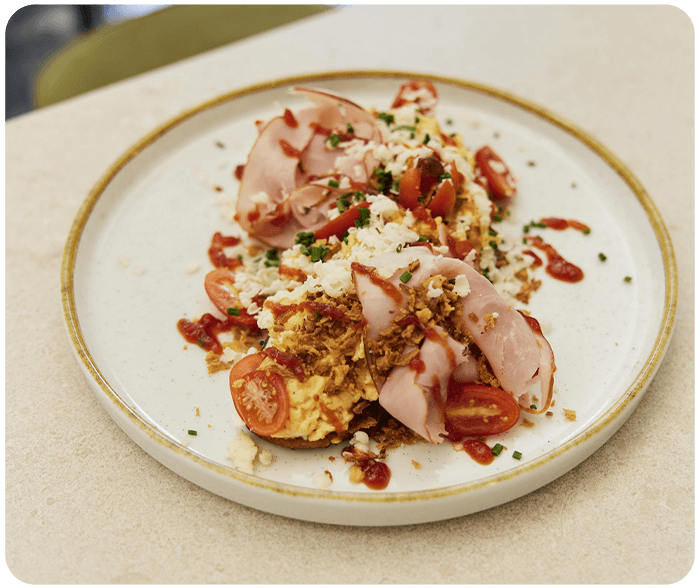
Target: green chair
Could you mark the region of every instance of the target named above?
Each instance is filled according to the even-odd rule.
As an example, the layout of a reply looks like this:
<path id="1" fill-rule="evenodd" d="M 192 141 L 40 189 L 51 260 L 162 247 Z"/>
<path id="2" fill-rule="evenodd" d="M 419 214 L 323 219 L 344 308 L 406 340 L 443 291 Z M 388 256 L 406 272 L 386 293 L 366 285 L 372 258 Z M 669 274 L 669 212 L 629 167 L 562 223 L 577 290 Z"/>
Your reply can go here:
<path id="1" fill-rule="evenodd" d="M 329 9 L 326 5 L 178 5 L 168 7 L 141 17 L 115 25 L 107 25 L 72 41 L 47 60 L 38 74 L 35 85 L 35 107 L 42 107 L 174 62 Z"/>

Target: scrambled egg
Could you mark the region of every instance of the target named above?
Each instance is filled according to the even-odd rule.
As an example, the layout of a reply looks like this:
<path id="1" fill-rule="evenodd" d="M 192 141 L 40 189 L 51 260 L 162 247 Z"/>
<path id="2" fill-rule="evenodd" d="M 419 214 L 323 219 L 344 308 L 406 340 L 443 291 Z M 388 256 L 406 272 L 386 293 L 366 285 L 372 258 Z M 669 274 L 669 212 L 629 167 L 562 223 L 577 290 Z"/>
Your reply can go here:
<path id="1" fill-rule="evenodd" d="M 350 422 L 356 415 L 352 410 L 361 400 L 376 401 L 379 395 L 365 361 L 365 352 L 360 331 L 342 326 L 344 333 L 340 336 L 326 336 L 317 341 L 306 326 L 315 327 L 318 319 L 310 312 L 302 310 L 292 313 L 282 321 L 283 330 L 271 330 L 269 344 L 281 350 L 295 353 L 305 346 L 314 349 L 316 358 L 311 364 L 305 366 L 308 376 L 303 381 L 283 373 L 290 404 L 289 418 L 284 428 L 271 436 L 288 439 L 299 438 L 314 442 L 323 439 L 332 434 L 345 432 Z M 269 367 L 279 372 L 279 367 L 272 359 L 266 359 L 260 368 Z"/>
<path id="2" fill-rule="evenodd" d="M 332 433 L 345 431 L 349 423 L 355 415 L 352 411 L 353 406 L 362 400 L 373 401 L 378 399 L 378 393 L 366 368 L 363 372 L 362 388 L 351 386 L 336 394 L 330 395 L 324 392 L 325 385 L 328 379 L 317 375 L 312 376 L 302 383 L 292 378 L 285 381 L 290 399 L 290 416 L 285 428 L 273 435 L 273 437 L 290 438 L 301 437 L 313 442 L 322 439 Z"/>

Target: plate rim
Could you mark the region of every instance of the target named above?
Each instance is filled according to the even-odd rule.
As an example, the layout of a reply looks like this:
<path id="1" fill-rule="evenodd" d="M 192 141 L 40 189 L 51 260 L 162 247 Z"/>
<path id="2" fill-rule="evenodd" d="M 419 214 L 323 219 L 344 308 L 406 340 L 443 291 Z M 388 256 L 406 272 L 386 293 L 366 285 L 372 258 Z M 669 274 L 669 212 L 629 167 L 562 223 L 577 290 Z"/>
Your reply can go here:
<path id="1" fill-rule="evenodd" d="M 64 249 L 61 266 L 61 294 L 64 322 L 74 352 L 95 392 L 95 384 L 101 390 L 110 407 L 158 445 L 158 449 L 172 452 L 191 460 L 193 466 L 206 468 L 210 474 L 221 475 L 245 485 L 297 497 L 372 503 L 404 503 L 428 499 L 450 497 L 514 478 L 543 466 L 592 438 L 614 424 L 647 387 L 657 370 L 670 342 L 677 310 L 678 282 L 677 267 L 671 238 L 656 206 L 638 179 L 622 161 L 598 140 L 568 120 L 537 104 L 507 91 L 474 81 L 423 73 L 388 70 L 339 70 L 279 78 L 247 86 L 221 95 L 190 108 L 171 118 L 131 145 L 104 171 L 81 204 L 70 228 Z M 74 270 L 81 238 L 90 216 L 100 197 L 119 172 L 140 153 L 166 133 L 200 113 L 228 102 L 252 94 L 298 84 L 359 78 L 380 79 L 413 79 L 431 81 L 481 93 L 511 104 L 556 126 L 588 147 L 617 173 L 634 194 L 644 210 L 656 238 L 664 265 L 664 306 L 659 328 L 651 351 L 633 382 L 615 404 L 577 435 L 531 462 L 508 471 L 469 482 L 434 489 L 375 493 L 338 491 L 306 488 L 265 479 L 239 471 L 198 454 L 155 428 L 129 406 L 109 384 L 92 357 L 81 330 L 75 301 Z M 143 447 L 146 452 L 159 462 L 154 453 Z M 134 437 L 124 431 L 135 442 Z"/>

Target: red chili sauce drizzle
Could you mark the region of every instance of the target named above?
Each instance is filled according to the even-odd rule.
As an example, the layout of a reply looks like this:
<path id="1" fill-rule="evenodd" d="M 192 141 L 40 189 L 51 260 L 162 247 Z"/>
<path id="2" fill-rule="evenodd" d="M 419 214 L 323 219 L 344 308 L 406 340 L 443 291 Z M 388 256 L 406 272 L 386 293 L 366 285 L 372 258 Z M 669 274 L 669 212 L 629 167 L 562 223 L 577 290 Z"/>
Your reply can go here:
<path id="1" fill-rule="evenodd" d="M 302 382 L 306 380 L 306 374 L 303 367 L 295 354 L 283 351 L 271 346 L 265 348 L 262 352 L 264 355 L 270 358 L 278 364 L 286 368 L 294 375 L 296 379 Z"/>
<path id="2" fill-rule="evenodd" d="M 303 283 L 308 279 L 308 276 L 303 270 L 282 264 L 279 267 L 279 273 L 280 277 L 284 277 L 296 280 Z"/>
<path id="3" fill-rule="evenodd" d="M 289 109 L 285 109 L 284 116 L 283 114 L 283 119 L 286 125 L 291 128 L 298 128 L 298 122 L 291 111 Z"/>
<path id="4" fill-rule="evenodd" d="M 491 449 L 485 442 L 475 439 L 468 439 L 463 442 L 463 447 L 466 453 L 475 461 L 482 465 L 488 465 L 494 461 L 494 457 Z"/>
<path id="5" fill-rule="evenodd" d="M 403 296 L 397 287 L 392 284 L 380 276 L 375 268 L 363 265 L 357 262 L 352 262 L 351 269 L 356 273 L 368 276 L 371 282 L 375 285 L 379 287 L 390 297 L 396 302 L 399 303 L 403 300 Z"/>
<path id="6" fill-rule="evenodd" d="M 222 353 L 223 349 L 217 337 L 219 333 L 228 331 L 233 327 L 238 324 L 237 317 L 232 317 L 225 319 L 219 319 L 206 312 L 199 320 L 193 322 L 187 319 L 180 319 L 177 324 L 178 332 L 190 343 L 197 344 L 207 351 L 212 351 L 218 355 Z"/>
<path id="7" fill-rule="evenodd" d="M 534 260 L 532 265 L 535 267 L 539 267 L 543 265 L 543 263 L 539 256 L 534 252 L 530 250 L 524 250 L 523 253 L 533 257 Z"/>
<path id="8" fill-rule="evenodd" d="M 265 302 L 267 306 L 271 311 L 276 319 L 285 314 L 291 312 L 298 312 L 302 310 L 307 310 L 310 312 L 325 316 L 337 321 L 348 322 L 352 320 L 342 311 L 334 305 L 317 301 L 310 301 L 306 300 L 298 304 L 285 305 L 270 301 Z"/>
<path id="9" fill-rule="evenodd" d="M 539 221 L 544 224 L 549 228 L 556 230 L 564 230 L 568 228 L 572 228 L 589 234 L 590 229 L 587 225 L 575 220 L 569 220 L 557 218 L 543 218 Z"/>
<path id="10" fill-rule="evenodd" d="M 373 490 L 383 490 L 388 486 L 391 476 L 391 472 L 389 468 L 385 463 L 377 461 L 369 455 L 359 451 L 352 447 L 348 447 L 342 451 L 341 455 L 345 460 L 354 462 L 362 471 L 364 475 L 363 482 L 367 487 Z"/>
<path id="11" fill-rule="evenodd" d="M 289 142 L 284 139 L 279 139 L 279 143 L 285 155 L 289 156 L 287 157 L 297 158 L 297 159 L 301 157 L 301 151 L 294 147 Z"/>
<path id="12" fill-rule="evenodd" d="M 547 273 L 556 279 L 567 282 L 573 283 L 581 281 L 584 277 L 583 271 L 577 266 L 569 262 L 565 259 L 550 245 L 545 243 L 539 236 L 535 237 L 527 237 L 528 241 L 535 247 L 545 252 L 548 262 L 546 268 Z"/>
<path id="13" fill-rule="evenodd" d="M 225 255 L 223 249 L 227 247 L 238 245 L 240 241 L 239 238 L 231 236 L 223 236 L 219 231 L 213 235 L 210 247 L 208 251 L 209 258 L 212 264 L 216 267 L 233 269 L 242 265 L 242 261 L 236 257 L 231 259 Z"/>

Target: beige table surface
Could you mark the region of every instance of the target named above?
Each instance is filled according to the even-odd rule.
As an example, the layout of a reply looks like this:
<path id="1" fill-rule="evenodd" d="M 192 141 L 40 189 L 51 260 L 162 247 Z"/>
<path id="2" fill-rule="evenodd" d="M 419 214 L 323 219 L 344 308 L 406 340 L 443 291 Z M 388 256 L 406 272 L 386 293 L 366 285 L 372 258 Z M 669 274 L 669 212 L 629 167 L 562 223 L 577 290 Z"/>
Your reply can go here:
<path id="1" fill-rule="evenodd" d="M 269 32 L 10 121 L 6 134 L 6 563 L 16 578 L 33 583 L 668 583 L 684 578 L 694 562 L 694 34 L 690 18 L 674 7 L 354 7 Z M 64 329 L 60 298 L 59 270 L 65 239 L 80 204 L 101 173 L 137 139 L 180 112 L 218 95 L 258 82 L 302 73 L 363 68 L 410 70 L 481 82 L 519 95 L 558 113 L 599 139 L 631 168 L 657 204 L 673 239 L 679 269 L 679 297 L 675 332 L 666 357 L 637 410 L 604 447 L 566 475 L 527 496 L 487 511 L 438 523 L 389 528 L 356 528 L 308 523 L 259 512 L 218 497 L 175 475 L 136 446 L 103 411 L 77 364 Z"/>

